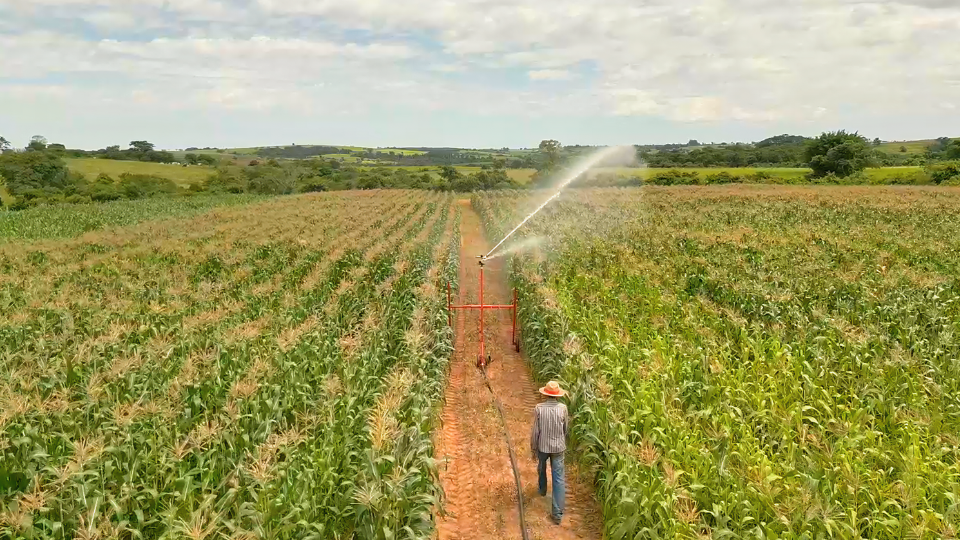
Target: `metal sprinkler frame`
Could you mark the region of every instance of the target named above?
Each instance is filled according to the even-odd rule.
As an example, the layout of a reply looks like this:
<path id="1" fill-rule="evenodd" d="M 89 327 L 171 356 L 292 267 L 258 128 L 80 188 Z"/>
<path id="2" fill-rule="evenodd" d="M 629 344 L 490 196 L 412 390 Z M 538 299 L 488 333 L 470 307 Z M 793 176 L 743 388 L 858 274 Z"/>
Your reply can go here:
<path id="1" fill-rule="evenodd" d="M 516 351 L 520 353 L 520 344 L 517 334 L 517 316 L 518 294 L 517 290 L 513 288 L 513 303 L 505 305 L 501 304 L 484 305 L 484 268 L 487 260 L 487 256 L 478 256 L 480 269 L 479 282 L 479 304 L 452 305 L 451 284 L 447 283 L 448 309 L 448 324 L 453 327 L 453 310 L 470 310 L 475 309 L 479 311 L 479 352 L 476 365 L 483 370 L 493 360 L 486 352 L 485 347 L 484 324 L 484 311 L 489 310 L 512 310 L 512 344 Z"/>

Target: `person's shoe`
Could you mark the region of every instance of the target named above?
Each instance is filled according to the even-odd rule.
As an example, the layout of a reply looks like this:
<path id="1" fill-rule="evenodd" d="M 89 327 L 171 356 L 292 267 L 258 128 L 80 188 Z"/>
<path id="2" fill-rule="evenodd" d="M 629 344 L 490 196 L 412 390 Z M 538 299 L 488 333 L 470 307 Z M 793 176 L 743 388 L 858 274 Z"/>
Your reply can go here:
<path id="1" fill-rule="evenodd" d="M 562 516 L 551 516 L 551 521 L 556 525 L 560 525 L 562 520 Z"/>

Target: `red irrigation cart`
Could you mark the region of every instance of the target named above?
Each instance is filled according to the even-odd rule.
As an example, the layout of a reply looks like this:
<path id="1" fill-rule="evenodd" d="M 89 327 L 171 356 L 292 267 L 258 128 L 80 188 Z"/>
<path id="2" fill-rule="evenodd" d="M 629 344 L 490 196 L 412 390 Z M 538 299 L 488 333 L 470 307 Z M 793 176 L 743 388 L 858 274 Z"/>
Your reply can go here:
<path id="1" fill-rule="evenodd" d="M 518 353 L 520 349 L 520 344 L 517 332 L 517 314 L 518 294 L 515 288 L 513 292 L 513 303 L 506 305 L 489 305 L 484 303 L 484 270 L 486 258 L 481 255 L 479 263 L 480 267 L 479 282 L 479 304 L 453 305 L 452 300 L 451 286 L 448 282 L 448 322 L 452 327 L 453 310 L 479 310 L 479 353 L 477 357 L 477 367 L 483 369 L 492 361 L 491 357 L 486 354 L 485 348 L 484 325 L 484 314 L 486 310 L 512 310 L 512 344 Z"/>

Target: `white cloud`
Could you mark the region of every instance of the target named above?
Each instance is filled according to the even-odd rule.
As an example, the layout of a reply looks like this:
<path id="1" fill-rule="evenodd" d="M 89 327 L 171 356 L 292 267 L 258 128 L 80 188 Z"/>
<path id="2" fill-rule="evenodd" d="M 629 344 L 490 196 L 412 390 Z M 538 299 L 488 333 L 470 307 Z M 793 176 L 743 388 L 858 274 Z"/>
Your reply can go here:
<path id="1" fill-rule="evenodd" d="M 545 69 L 541 70 L 536 70 L 528 72 L 528 76 L 531 80 L 538 81 L 554 81 L 569 80 L 574 78 L 574 74 L 569 70 L 549 69 Z"/>
<path id="2" fill-rule="evenodd" d="M 107 30 L 130 29 L 138 26 L 138 21 L 136 17 L 130 13 L 118 11 L 104 10 L 98 10 L 83 15 L 82 19 L 91 24 L 101 29 Z"/>
<path id="3" fill-rule="evenodd" d="M 18 54 L 0 56 L 0 72 L 11 77 L 25 78 L 68 73 L 113 73 L 148 79 L 176 76 L 262 80 L 273 79 L 292 81 L 301 81 L 308 77 L 322 76 L 330 70 L 350 62 L 360 62 L 370 66 L 409 59 L 417 55 L 413 47 L 400 43 L 373 43 L 365 45 L 295 39 L 278 39 L 258 35 L 250 39 L 160 38 L 149 41 L 120 41 L 109 39 L 94 42 L 47 32 L 36 32 L 16 36 L 0 35 L 0 50 L 17 50 Z"/>
<path id="4" fill-rule="evenodd" d="M 19 80 L 54 76 L 66 80 L 65 87 L 93 82 L 116 93 L 148 85 L 156 95 L 177 91 L 190 106 L 280 108 L 332 111 L 360 110 L 372 103 L 407 111 L 461 110 L 466 102 L 476 114 L 655 116 L 687 123 L 812 121 L 837 119 L 839 114 L 904 118 L 917 113 L 958 114 L 941 104 L 953 104 L 960 87 L 960 55 L 956 54 L 960 29 L 960 3 L 947 0 L 608 0 L 598 6 L 577 0 L 155 0 L 132 2 L 119 0 L 0 0 L 0 50 L 17 52 L 0 55 L 0 97 L 10 90 L 3 77 Z M 72 16 L 86 21 L 110 36 L 119 31 L 136 33 L 136 39 L 95 40 L 54 25 Z M 529 81 L 554 81 L 529 91 L 514 77 L 497 77 L 498 73 L 525 74 Z"/>

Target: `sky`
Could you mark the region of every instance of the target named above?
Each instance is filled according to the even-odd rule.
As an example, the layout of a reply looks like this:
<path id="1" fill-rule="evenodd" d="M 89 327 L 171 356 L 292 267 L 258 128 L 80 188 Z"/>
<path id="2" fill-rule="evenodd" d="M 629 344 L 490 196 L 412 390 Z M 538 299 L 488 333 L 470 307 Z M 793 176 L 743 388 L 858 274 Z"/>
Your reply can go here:
<path id="1" fill-rule="evenodd" d="M 0 0 L 0 135 L 23 147 L 37 133 L 72 148 L 91 149 L 145 139 L 165 148 L 322 144 L 369 146 L 535 147 L 543 139 L 556 139 L 565 144 L 641 144 L 683 142 L 755 141 L 781 133 L 812 135 L 840 128 L 889 141 L 960 136 L 960 0 L 83 0 Z"/>

